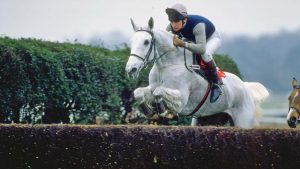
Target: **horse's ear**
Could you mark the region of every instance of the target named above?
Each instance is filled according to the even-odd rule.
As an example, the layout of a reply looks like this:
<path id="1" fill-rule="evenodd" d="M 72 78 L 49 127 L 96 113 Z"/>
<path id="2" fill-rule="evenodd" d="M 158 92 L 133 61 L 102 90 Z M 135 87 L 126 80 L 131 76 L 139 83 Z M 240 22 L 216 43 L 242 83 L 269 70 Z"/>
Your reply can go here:
<path id="1" fill-rule="evenodd" d="M 148 26 L 150 29 L 151 31 L 153 29 L 154 25 L 154 21 L 152 17 L 151 17 L 148 22 Z"/>
<path id="2" fill-rule="evenodd" d="M 133 26 L 134 31 L 137 31 L 138 30 L 138 26 L 136 25 L 132 19 L 133 18 L 130 18 L 132 26 Z"/>
<path id="3" fill-rule="evenodd" d="M 299 85 L 296 79 L 297 78 L 293 78 L 292 83 L 292 85 L 294 89 L 298 87 L 299 87 Z"/>

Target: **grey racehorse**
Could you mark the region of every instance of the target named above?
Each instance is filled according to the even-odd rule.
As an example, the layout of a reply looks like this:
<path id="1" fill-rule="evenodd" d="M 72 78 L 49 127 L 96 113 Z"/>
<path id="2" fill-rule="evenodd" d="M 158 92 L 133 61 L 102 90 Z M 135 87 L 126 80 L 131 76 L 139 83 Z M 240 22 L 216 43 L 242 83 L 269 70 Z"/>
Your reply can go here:
<path id="1" fill-rule="evenodd" d="M 173 45 L 173 34 L 163 30 L 153 29 L 154 22 L 151 17 L 147 27 L 139 27 L 131 20 L 133 28 L 135 32 L 131 39 L 131 52 L 126 67 L 126 72 L 132 77 L 137 78 L 141 69 L 153 62 L 153 66 L 149 74 L 149 86 L 137 88 L 134 92 L 135 99 L 140 103 L 149 106 L 154 103 L 163 103 L 163 107 L 170 112 L 183 116 L 192 115 L 192 125 L 197 125 L 199 117 L 209 116 L 217 113 L 224 112 L 231 116 L 235 126 L 246 128 L 252 128 L 255 123 L 255 114 L 262 100 L 269 96 L 267 89 L 262 84 L 255 82 L 244 82 L 237 76 L 229 72 L 225 72 L 226 77 L 224 78 L 222 87 L 223 93 L 216 102 L 210 103 L 209 99 L 206 99 L 209 94 L 211 85 L 207 80 L 190 69 L 190 65 L 192 65 L 192 53 L 188 51 Z"/>

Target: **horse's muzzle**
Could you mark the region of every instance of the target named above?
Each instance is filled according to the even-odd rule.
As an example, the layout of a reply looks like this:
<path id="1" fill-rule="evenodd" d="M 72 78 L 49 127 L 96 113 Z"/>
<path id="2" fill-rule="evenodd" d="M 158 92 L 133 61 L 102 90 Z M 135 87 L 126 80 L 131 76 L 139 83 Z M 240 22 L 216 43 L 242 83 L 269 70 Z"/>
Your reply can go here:
<path id="1" fill-rule="evenodd" d="M 129 73 L 132 74 L 136 73 L 137 72 L 137 68 L 132 68 Z"/>
<path id="2" fill-rule="evenodd" d="M 291 117 L 291 118 L 287 120 L 287 122 L 289 126 L 289 127 L 294 128 L 296 128 L 297 124 L 297 119 L 293 117 Z"/>
<path id="3" fill-rule="evenodd" d="M 129 69 L 126 70 L 129 77 L 133 78 L 137 78 L 138 74 L 138 69 L 134 67 L 129 70 Z"/>

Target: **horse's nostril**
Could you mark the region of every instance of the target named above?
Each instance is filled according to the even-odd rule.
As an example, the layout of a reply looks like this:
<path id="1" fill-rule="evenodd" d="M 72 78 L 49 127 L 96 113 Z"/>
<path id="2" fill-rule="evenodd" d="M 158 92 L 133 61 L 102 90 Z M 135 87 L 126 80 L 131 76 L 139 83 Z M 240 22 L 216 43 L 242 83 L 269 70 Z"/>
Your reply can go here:
<path id="1" fill-rule="evenodd" d="M 132 68 L 131 73 L 135 73 L 137 70 L 137 68 Z"/>
<path id="2" fill-rule="evenodd" d="M 294 118 L 290 118 L 292 119 L 287 120 L 287 122 L 289 126 L 289 127 L 294 128 L 296 128 L 297 122 L 298 121 Z"/>

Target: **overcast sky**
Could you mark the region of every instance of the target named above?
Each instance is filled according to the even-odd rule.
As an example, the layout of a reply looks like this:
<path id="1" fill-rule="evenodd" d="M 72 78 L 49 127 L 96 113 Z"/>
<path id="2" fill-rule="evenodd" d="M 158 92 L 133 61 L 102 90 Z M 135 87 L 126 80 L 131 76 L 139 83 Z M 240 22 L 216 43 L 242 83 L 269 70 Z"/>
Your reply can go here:
<path id="1" fill-rule="evenodd" d="M 300 29 L 300 0 L 184 0 L 180 1 L 168 0 L 0 0 L 0 36 L 4 35 L 16 38 L 23 37 L 32 37 L 40 39 L 55 41 L 64 41 L 67 39 L 71 40 L 76 38 L 83 39 L 89 38 L 93 36 L 105 36 L 112 32 L 121 32 L 120 36 L 130 36 L 133 32 L 130 22 L 131 16 L 136 23 L 142 26 L 146 24 L 150 16 L 154 17 L 155 27 L 164 30 L 168 22 L 164 9 L 178 2 L 186 5 L 190 14 L 200 14 L 212 20 L 216 26 L 223 34 L 230 35 L 237 35 L 258 36 L 262 34 L 275 34 L 282 30 L 291 31 L 295 31 Z"/>

